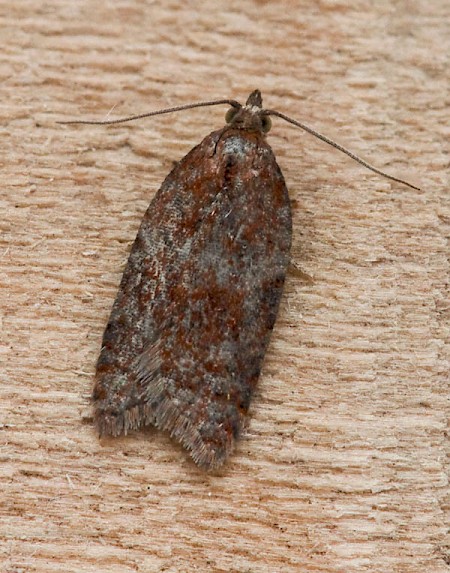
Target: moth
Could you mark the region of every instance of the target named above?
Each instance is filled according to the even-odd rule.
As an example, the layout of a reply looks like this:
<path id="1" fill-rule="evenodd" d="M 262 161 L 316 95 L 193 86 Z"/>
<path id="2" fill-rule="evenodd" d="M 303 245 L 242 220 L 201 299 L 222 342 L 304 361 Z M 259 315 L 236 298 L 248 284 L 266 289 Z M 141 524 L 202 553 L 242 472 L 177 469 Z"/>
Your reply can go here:
<path id="1" fill-rule="evenodd" d="M 290 258 L 292 235 L 291 205 L 284 178 L 266 138 L 271 125 L 270 116 L 277 116 L 309 132 L 337 148 L 376 173 L 414 187 L 371 166 L 341 146 L 315 131 L 279 112 L 262 108 L 261 91 L 254 90 L 244 106 L 233 100 L 220 100 L 187 105 L 120 120 L 101 122 L 64 122 L 69 123 L 115 123 L 184 109 L 225 103 L 230 105 L 224 127 L 209 134 L 174 167 L 149 205 L 132 248 L 104 335 L 97 364 L 93 395 L 95 423 L 100 434 L 117 436 L 147 425 L 166 431 L 188 451 L 197 465 L 206 470 L 218 468 L 227 459 L 247 419 L 251 398 L 259 378 L 265 354 L 276 319 Z"/>

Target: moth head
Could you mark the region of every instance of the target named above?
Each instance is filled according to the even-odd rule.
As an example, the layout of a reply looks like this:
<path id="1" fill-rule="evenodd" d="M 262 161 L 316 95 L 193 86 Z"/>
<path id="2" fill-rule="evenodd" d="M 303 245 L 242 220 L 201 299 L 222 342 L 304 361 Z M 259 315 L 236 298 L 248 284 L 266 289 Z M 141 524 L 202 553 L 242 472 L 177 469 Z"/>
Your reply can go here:
<path id="1" fill-rule="evenodd" d="M 271 120 L 268 114 L 262 107 L 262 98 L 260 90 L 255 90 L 249 95 L 245 106 L 237 105 L 230 108 L 227 112 L 225 118 L 227 124 L 234 128 L 260 132 L 266 134 L 271 128 Z"/>

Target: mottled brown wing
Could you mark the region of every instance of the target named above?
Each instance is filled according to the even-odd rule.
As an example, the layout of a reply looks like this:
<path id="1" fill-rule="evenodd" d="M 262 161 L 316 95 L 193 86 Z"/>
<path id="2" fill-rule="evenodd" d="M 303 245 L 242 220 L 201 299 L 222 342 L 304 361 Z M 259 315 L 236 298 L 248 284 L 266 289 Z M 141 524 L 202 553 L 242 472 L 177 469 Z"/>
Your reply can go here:
<path id="1" fill-rule="evenodd" d="M 131 252 L 103 340 L 103 346 L 98 362 L 94 393 L 96 422 L 100 433 L 118 435 L 145 424 L 152 424 L 167 431 L 189 451 L 197 464 L 206 469 L 217 467 L 226 459 L 244 422 L 276 317 L 288 265 L 292 231 L 290 205 L 285 183 L 272 151 L 260 133 L 227 127 L 208 136 L 176 165 L 165 181 L 147 210 Z"/>

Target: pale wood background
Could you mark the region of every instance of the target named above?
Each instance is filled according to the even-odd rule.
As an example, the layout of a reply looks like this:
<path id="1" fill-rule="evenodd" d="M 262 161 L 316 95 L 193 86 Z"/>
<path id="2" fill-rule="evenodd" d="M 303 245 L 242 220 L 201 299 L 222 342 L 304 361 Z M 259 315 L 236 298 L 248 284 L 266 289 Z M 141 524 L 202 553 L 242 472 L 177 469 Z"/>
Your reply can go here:
<path id="1" fill-rule="evenodd" d="M 195 2 L 29 0 L 0 2 L 1 230 L 1 375 L 0 556 L 2 572 L 315 572 L 443 573 L 449 570 L 449 493 L 446 469 L 449 362 L 449 144 L 450 6 L 448 0 L 339 0 Z M 114 128 L 57 126 L 58 119 L 117 116 L 216 97 L 244 99 L 255 86 L 262 89 L 266 104 L 312 125 L 383 168 L 423 186 L 420 193 L 379 178 L 309 136 L 276 119 L 269 139 L 284 172 L 294 205 L 294 260 L 302 273 L 291 273 L 253 410 L 252 422 L 226 467 L 216 475 L 203 474 L 166 435 L 150 430 L 121 439 L 99 441 L 89 420 L 89 398 L 100 341 L 128 251 L 146 206 L 172 165 L 209 132 L 221 126 L 226 109 L 203 109 Z"/>

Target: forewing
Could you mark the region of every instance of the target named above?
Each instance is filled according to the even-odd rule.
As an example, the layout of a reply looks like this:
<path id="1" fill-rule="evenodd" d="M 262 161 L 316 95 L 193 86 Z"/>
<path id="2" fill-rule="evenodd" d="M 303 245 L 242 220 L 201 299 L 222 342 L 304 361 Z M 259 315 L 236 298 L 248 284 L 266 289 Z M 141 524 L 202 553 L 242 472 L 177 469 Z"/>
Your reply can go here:
<path id="1" fill-rule="evenodd" d="M 101 433 L 119 434 L 148 423 L 166 430 L 188 449 L 197 464 L 208 469 L 220 465 L 229 453 L 247 414 L 251 396 L 260 372 L 265 352 L 276 317 L 288 263 L 291 240 L 290 204 L 284 180 L 270 148 L 261 134 L 226 128 L 208 136 L 181 161 L 168 176 L 146 212 L 131 253 L 103 340 L 103 347 L 99 358 L 94 393 L 97 424 Z"/>

